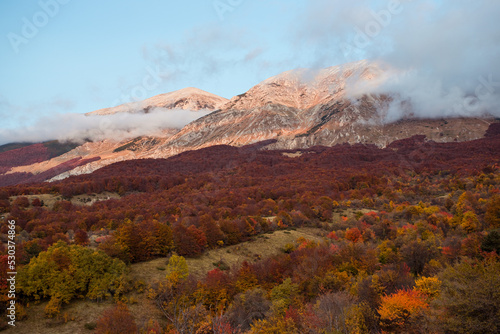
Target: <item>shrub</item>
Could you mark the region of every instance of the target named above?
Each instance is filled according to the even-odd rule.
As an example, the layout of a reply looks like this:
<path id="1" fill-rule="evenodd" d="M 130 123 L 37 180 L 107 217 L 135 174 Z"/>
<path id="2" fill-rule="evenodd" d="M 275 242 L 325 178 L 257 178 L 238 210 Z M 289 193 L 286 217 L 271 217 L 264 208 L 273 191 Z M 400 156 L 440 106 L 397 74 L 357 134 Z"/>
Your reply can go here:
<path id="1" fill-rule="evenodd" d="M 88 330 L 92 330 L 96 329 L 97 325 L 97 323 L 95 322 L 88 322 L 90 323 L 85 323 L 84 327 L 86 327 L 84 328 Z"/>

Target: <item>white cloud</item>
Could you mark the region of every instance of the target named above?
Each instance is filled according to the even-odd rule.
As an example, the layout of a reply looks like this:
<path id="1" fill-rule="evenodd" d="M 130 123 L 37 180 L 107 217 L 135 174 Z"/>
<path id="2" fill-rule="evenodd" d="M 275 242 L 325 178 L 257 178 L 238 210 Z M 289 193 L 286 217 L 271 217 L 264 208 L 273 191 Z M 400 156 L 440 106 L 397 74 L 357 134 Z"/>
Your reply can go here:
<path id="1" fill-rule="evenodd" d="M 0 144 L 12 142 L 38 142 L 57 139 L 63 141 L 69 140 L 82 142 L 88 139 L 95 141 L 106 139 L 113 139 L 119 141 L 130 138 L 147 135 L 156 135 L 161 136 L 162 130 L 174 128 L 180 129 L 187 124 L 209 113 L 209 111 L 172 110 L 157 108 L 146 114 L 142 113 L 119 113 L 111 115 L 97 116 L 86 116 L 82 114 L 65 114 L 42 117 L 35 121 L 33 125 L 9 129 L 0 129 Z"/>
<path id="2" fill-rule="evenodd" d="M 317 52 L 316 61 L 322 66 L 327 66 L 328 61 L 347 62 L 364 58 L 385 63 L 390 69 L 389 74 L 368 85 L 352 87 L 350 92 L 353 96 L 365 93 L 391 93 L 396 100 L 386 115 L 387 120 L 394 121 L 404 116 L 405 108 L 398 108 L 402 100 L 411 103 L 415 117 L 444 117 L 479 116 L 488 113 L 500 117 L 500 26 L 497 21 L 500 16 L 500 5 L 499 1 L 483 0 L 471 1 L 467 0 L 377 1 L 359 0 L 355 5 L 339 0 L 321 0 L 312 2 L 296 37 L 302 47 L 307 45 Z M 390 12 L 391 4 L 400 2 L 398 9 Z"/>

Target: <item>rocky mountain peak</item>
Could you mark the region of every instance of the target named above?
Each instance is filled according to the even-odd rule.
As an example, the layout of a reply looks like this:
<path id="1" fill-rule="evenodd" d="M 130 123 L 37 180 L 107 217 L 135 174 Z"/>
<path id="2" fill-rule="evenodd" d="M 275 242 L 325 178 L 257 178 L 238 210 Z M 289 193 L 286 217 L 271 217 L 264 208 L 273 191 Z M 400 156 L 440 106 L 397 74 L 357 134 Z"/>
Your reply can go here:
<path id="1" fill-rule="evenodd" d="M 86 114 L 87 115 L 107 115 L 125 112 L 135 113 L 138 112 L 144 112 L 146 113 L 156 108 L 192 110 L 210 110 L 212 111 L 218 109 L 229 100 L 194 87 L 186 88 L 171 92 L 157 95 L 142 101 L 135 102 L 124 104 L 114 107 L 97 110 Z"/>
<path id="2" fill-rule="evenodd" d="M 232 98 L 230 102 L 223 107 L 223 109 L 236 109 L 240 110 L 245 109 L 249 110 L 271 104 L 279 104 L 288 107 L 300 109 L 307 109 L 327 102 L 333 99 L 338 99 L 343 97 L 345 88 L 348 81 L 371 80 L 377 77 L 380 72 L 379 64 L 363 60 L 342 65 L 329 67 L 324 69 L 297 69 L 284 72 L 265 80 L 252 88 L 247 92 Z"/>

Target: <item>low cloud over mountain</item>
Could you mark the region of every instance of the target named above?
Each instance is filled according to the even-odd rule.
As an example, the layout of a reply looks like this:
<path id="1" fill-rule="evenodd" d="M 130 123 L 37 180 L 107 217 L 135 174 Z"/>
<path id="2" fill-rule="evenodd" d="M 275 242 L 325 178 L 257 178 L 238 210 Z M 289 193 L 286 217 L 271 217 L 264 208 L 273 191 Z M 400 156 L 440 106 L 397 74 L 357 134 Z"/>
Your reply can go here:
<path id="1" fill-rule="evenodd" d="M 328 66 L 332 58 L 340 59 L 344 58 L 344 62 L 361 59 L 368 59 L 385 64 L 392 70 L 379 80 L 350 88 L 353 95 L 372 93 L 390 93 L 395 100 L 385 116 L 387 121 L 396 121 L 405 117 L 406 108 L 402 107 L 402 102 L 411 104 L 413 116 L 425 118 L 450 117 L 476 117 L 488 113 L 500 116 L 500 68 L 498 64 L 500 32 L 498 22 L 500 7 L 497 2 L 485 0 L 471 1 L 460 0 L 454 1 L 374 1 L 362 0 L 352 4 L 340 0 L 311 2 L 296 33 L 297 44 L 302 49 L 313 49 L 319 67 Z"/>
<path id="2" fill-rule="evenodd" d="M 196 111 L 156 108 L 147 113 L 121 113 L 98 116 L 88 116 L 81 114 L 65 114 L 54 116 L 40 117 L 33 125 L 2 131 L 0 135 L 0 144 L 12 142 L 38 142 L 56 139 L 63 141 L 69 140 L 82 142 L 86 140 L 96 141 L 106 139 L 114 139 L 118 141 L 145 135 L 155 136 L 161 136 L 162 130 L 172 128 L 181 128 L 192 121 L 209 113 L 209 111 Z"/>

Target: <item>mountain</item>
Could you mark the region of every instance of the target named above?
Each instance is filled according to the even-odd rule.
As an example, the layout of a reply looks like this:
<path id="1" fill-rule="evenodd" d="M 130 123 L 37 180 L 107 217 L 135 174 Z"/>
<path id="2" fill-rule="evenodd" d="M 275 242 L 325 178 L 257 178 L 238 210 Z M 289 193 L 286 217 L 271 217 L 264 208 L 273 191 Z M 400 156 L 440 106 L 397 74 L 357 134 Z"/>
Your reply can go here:
<path id="1" fill-rule="evenodd" d="M 189 87 L 183 89 L 155 96 L 142 101 L 134 102 L 120 105 L 115 107 L 101 109 L 85 114 L 89 116 L 96 115 L 107 115 L 125 112 L 144 112 L 146 113 L 155 108 L 191 110 L 200 110 L 204 109 L 209 110 L 217 110 L 221 105 L 225 104 L 228 100 L 224 98 L 197 88 Z"/>
<path id="2" fill-rule="evenodd" d="M 365 60 L 332 67 L 319 70 L 301 69 L 287 71 L 266 80 L 253 87 L 247 92 L 231 99 L 230 103 L 226 104 L 223 109 L 250 110 L 266 106 L 270 104 L 280 105 L 301 110 L 307 110 L 321 104 L 324 104 L 341 99 L 348 80 L 372 80 L 380 74 L 381 70 L 377 64 Z"/>
<path id="3" fill-rule="evenodd" d="M 229 100 L 195 88 L 188 88 L 169 93 L 158 95 L 140 102 L 95 111 L 87 114 L 90 118 L 122 112 L 148 112 L 155 108 L 200 110 L 205 109 L 214 111 L 192 122 L 181 129 L 166 129 L 161 137 L 146 136 L 119 142 L 112 139 L 96 142 L 88 142 L 64 154 L 45 161 L 38 161 L 30 165 L 18 165 L 5 172 L 13 177 L 20 173 L 37 174 L 65 166 L 60 174 L 51 176 L 51 180 L 59 180 L 69 176 L 90 173 L 105 166 L 120 161 L 149 158 L 165 158 L 187 151 L 218 145 L 244 146 L 267 140 L 275 140 L 265 149 L 303 149 L 318 145 L 329 146 L 345 143 L 374 144 L 379 147 L 385 147 L 395 141 L 418 135 L 423 135 L 436 142 L 467 141 L 482 138 L 493 120 L 477 118 L 421 119 L 412 117 L 409 110 L 406 118 L 392 123 L 385 122 L 384 115 L 391 101 L 390 91 L 385 95 L 363 95 L 353 98 L 347 93 L 351 87 L 375 82 L 380 76 L 388 73 L 384 67 L 377 63 L 366 61 L 360 61 L 318 70 L 300 69 L 285 72 L 263 81 L 244 93 Z"/>
<path id="4" fill-rule="evenodd" d="M 157 158 L 173 155 L 184 151 L 223 144 L 239 146 L 270 139 L 277 139 L 272 149 L 290 149 L 305 148 L 317 145 L 331 146 L 342 143 L 373 143 L 380 147 L 384 147 L 393 141 L 421 134 L 425 135 L 430 139 L 441 142 L 473 140 L 483 136 L 491 121 L 473 118 L 463 119 L 418 119 L 409 117 L 396 123 L 385 123 L 383 115 L 391 98 L 387 96 L 362 96 L 355 100 L 347 97 L 346 90 L 350 85 L 368 83 L 384 73 L 384 69 L 378 64 L 366 61 L 360 61 L 319 70 L 300 69 L 288 71 L 268 79 L 253 87 L 245 93 L 234 97 L 218 110 L 189 124 L 172 137 L 149 149 L 145 156 Z"/>

